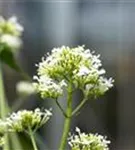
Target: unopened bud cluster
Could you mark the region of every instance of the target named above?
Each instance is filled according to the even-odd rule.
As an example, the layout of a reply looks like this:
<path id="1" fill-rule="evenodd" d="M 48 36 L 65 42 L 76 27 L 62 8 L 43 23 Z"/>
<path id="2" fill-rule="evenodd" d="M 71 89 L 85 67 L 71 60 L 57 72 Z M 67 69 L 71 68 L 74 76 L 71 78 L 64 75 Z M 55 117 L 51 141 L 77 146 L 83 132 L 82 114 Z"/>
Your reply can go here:
<path id="1" fill-rule="evenodd" d="M 109 150 L 108 144 L 110 144 L 110 141 L 106 139 L 107 138 L 103 136 L 98 134 L 90 134 L 92 133 L 88 134 L 82 132 L 82 134 L 80 130 L 80 129 L 76 127 L 76 129 L 77 135 L 73 135 L 69 137 L 68 145 L 69 144 L 71 148 L 71 150 Z"/>
<path id="2" fill-rule="evenodd" d="M 12 50 L 14 50 L 18 49 L 21 45 L 22 41 L 21 41 L 20 37 L 23 31 L 23 27 L 19 24 L 16 17 L 14 16 L 6 20 L 7 19 L 4 19 L 1 15 L 0 20 L 0 42 L 1 46 L 3 46 Z"/>
<path id="3" fill-rule="evenodd" d="M 84 94 L 85 97 L 95 96 L 99 96 L 104 94 L 107 90 L 113 86 L 113 80 L 112 78 L 108 79 L 104 77 L 105 71 L 102 67 L 102 64 L 100 58 L 99 60 L 100 55 L 96 55 L 88 49 L 87 48 L 86 50 L 84 46 L 80 46 L 73 48 L 63 46 L 59 48 L 54 48 L 51 52 L 51 54 L 47 54 L 46 58 L 42 58 L 42 63 L 41 61 L 38 65 L 37 76 L 34 76 L 34 78 L 37 82 L 34 83 L 34 85 L 39 93 L 40 93 L 42 98 L 46 98 L 47 97 L 52 98 L 56 98 L 62 95 L 63 93 L 63 88 L 67 86 L 68 82 L 72 82 L 73 86 L 77 89 L 77 88 L 81 89 Z"/>

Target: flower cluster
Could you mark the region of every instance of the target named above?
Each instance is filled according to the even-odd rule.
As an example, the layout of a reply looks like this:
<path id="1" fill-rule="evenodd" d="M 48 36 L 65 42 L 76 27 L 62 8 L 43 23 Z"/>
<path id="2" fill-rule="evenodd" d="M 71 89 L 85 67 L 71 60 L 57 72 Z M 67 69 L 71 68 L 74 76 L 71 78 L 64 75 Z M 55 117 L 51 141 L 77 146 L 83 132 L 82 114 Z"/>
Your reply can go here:
<path id="1" fill-rule="evenodd" d="M 17 113 L 13 113 L 8 117 L 6 119 L 0 120 L 0 146 L 3 146 L 5 143 L 5 134 L 11 132 L 24 132 L 29 133 L 29 129 L 32 130 L 33 133 L 37 131 L 37 129 L 41 127 L 43 125 L 49 120 L 52 115 L 51 111 L 46 109 L 45 109 L 42 111 L 38 108 L 33 111 L 26 110 L 18 111 Z"/>
<path id="2" fill-rule="evenodd" d="M 52 54 L 47 54 L 46 58 L 42 58 L 42 62 L 41 62 L 37 65 L 38 67 L 38 72 L 36 78 L 34 75 L 34 79 L 38 82 L 34 83 L 34 84 L 38 92 L 41 94 L 42 98 L 50 97 L 51 98 L 57 97 L 61 95 L 62 95 L 63 90 L 63 86 L 61 86 L 61 82 L 65 83 L 64 84 L 64 87 L 68 85 L 68 82 L 72 82 L 75 88 L 80 88 L 83 92 L 85 97 L 94 96 L 99 96 L 103 94 L 110 88 L 113 86 L 113 80 L 112 78 L 108 79 L 104 77 L 105 71 L 102 67 L 102 64 L 100 58 L 99 60 L 100 55 L 96 55 L 88 49 L 87 48 L 86 50 L 84 46 L 79 46 L 75 48 L 71 48 L 63 46 L 59 48 L 54 48 L 51 53 Z"/>
<path id="3" fill-rule="evenodd" d="M 8 117 L 4 120 L 0 120 L 0 135 L 4 135 L 4 133 L 9 132 L 22 132 L 26 131 L 27 132 L 30 127 L 32 131 L 33 129 L 33 133 L 34 132 L 49 120 L 52 115 L 51 111 L 46 109 L 45 108 L 42 112 L 39 108 L 36 108 L 34 111 L 30 110 L 22 110 L 15 113 L 13 113 Z"/>
<path id="4" fill-rule="evenodd" d="M 33 84 L 38 91 L 40 92 L 42 98 L 48 98 L 46 97 L 56 98 L 63 94 L 62 86 L 63 88 L 63 86 L 67 86 L 66 82 L 63 80 L 62 81 L 57 83 L 51 78 L 47 76 L 40 76 L 39 78 L 36 76 L 34 76 L 34 79 L 38 81 L 38 85 L 37 83 L 33 83 Z"/>
<path id="5" fill-rule="evenodd" d="M 69 139 L 68 144 L 70 145 L 71 149 L 72 150 L 109 150 L 108 144 L 110 144 L 110 141 L 106 140 L 106 137 L 101 136 L 103 135 L 93 134 L 90 133 L 90 134 L 81 133 L 80 129 L 76 127 L 76 129 L 77 135 L 72 135 Z"/>
<path id="6" fill-rule="evenodd" d="M 28 131 L 29 128 L 31 128 L 34 132 L 49 120 L 49 119 L 52 114 L 50 111 L 45 109 L 46 110 L 42 111 L 38 108 L 33 111 L 31 111 L 25 110 L 19 111 L 16 113 L 12 113 L 9 118 L 6 119 L 7 123 L 8 121 L 9 130 L 12 131 L 21 132 Z"/>
<path id="7" fill-rule="evenodd" d="M 20 38 L 21 35 L 23 31 L 23 27 L 19 24 L 16 17 L 14 16 L 12 17 L 7 20 L 6 20 L 2 17 L 0 17 L 0 44 L 9 48 L 13 50 L 16 49 L 18 49 L 20 46 L 22 42 Z"/>

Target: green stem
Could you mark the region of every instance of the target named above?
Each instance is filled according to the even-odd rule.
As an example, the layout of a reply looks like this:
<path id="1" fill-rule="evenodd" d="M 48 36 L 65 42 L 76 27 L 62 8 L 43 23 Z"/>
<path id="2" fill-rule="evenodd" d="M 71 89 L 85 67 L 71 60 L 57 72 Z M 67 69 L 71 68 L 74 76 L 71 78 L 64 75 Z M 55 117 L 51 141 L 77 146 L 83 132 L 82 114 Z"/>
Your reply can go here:
<path id="1" fill-rule="evenodd" d="M 66 113 L 56 98 L 56 103 L 59 108 L 65 117 L 67 117 L 67 114 Z"/>
<path id="2" fill-rule="evenodd" d="M 5 99 L 4 86 L 3 79 L 2 70 L 2 66 L 0 63 L 0 112 L 1 118 L 4 118 L 6 115 L 6 109 L 5 108 L 6 104 Z"/>
<path id="3" fill-rule="evenodd" d="M 66 144 L 70 128 L 71 120 L 72 116 L 71 118 L 72 112 L 72 83 L 69 83 L 68 88 L 68 94 L 67 103 L 66 116 L 68 117 L 65 117 L 64 127 L 63 131 L 63 135 L 62 136 L 60 145 L 59 150 L 65 150 L 66 146 Z"/>
<path id="4" fill-rule="evenodd" d="M 3 79 L 2 70 L 2 65 L 0 61 L 0 114 L 1 118 L 4 118 L 6 116 L 7 112 L 7 103 L 5 98 L 4 87 Z M 8 135 L 7 134 L 5 135 L 6 143 L 3 148 L 4 150 L 8 150 L 9 148 Z"/>
<path id="5" fill-rule="evenodd" d="M 31 140 L 34 150 L 38 150 L 34 137 L 34 135 L 32 130 L 29 126 L 29 133 Z"/>
<path id="6" fill-rule="evenodd" d="M 76 114 L 84 105 L 86 103 L 87 99 L 84 98 L 78 106 L 76 107 L 72 113 L 72 116 Z"/>

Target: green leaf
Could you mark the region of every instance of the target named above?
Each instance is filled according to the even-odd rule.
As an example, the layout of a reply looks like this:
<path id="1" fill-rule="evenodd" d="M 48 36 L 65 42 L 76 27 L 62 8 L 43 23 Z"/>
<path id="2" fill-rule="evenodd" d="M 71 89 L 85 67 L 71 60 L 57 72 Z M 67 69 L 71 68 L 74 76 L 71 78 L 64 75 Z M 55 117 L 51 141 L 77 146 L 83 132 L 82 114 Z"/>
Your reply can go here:
<path id="1" fill-rule="evenodd" d="M 1 52 L 4 48 L 4 46 L 1 42 L 0 45 L 0 54 Z"/>
<path id="2" fill-rule="evenodd" d="M 15 58 L 12 52 L 7 48 L 8 49 L 4 48 L 3 50 L 0 50 L 0 61 L 1 61 L 6 64 L 10 67 L 18 72 L 21 72 L 21 70 L 17 63 L 16 62 Z"/>

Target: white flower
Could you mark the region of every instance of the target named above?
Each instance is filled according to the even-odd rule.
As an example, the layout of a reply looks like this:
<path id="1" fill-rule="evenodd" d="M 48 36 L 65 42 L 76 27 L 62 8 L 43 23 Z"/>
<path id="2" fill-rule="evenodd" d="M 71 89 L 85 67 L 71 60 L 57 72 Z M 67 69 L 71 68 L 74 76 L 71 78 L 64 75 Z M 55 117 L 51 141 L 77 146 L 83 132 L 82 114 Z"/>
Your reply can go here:
<path id="1" fill-rule="evenodd" d="M 26 110 L 22 110 L 15 113 L 13 113 L 6 119 L 8 123 L 9 129 L 10 131 L 14 131 L 19 132 L 27 131 L 29 128 L 30 127 L 34 132 L 49 120 L 52 115 L 52 113 L 48 110 L 46 110 L 46 109 L 42 111 L 38 108 L 33 111 Z"/>
<path id="2" fill-rule="evenodd" d="M 52 109 L 49 110 L 45 109 L 46 116 L 50 117 L 51 115 L 52 117 L 52 111 L 51 113 Z"/>
<path id="3" fill-rule="evenodd" d="M 22 42 L 20 39 L 20 38 L 17 37 L 9 34 L 5 34 L 0 37 L 0 42 L 5 44 L 9 47 L 13 49 L 17 49 L 21 46 Z"/>
<path id="4" fill-rule="evenodd" d="M 8 19 L 8 22 L 12 23 L 12 25 L 13 23 L 15 27 L 18 32 L 23 32 L 24 30 L 24 28 L 19 24 L 16 16 L 12 16 L 12 17 Z"/>
<path id="5" fill-rule="evenodd" d="M 109 80 L 109 81 L 103 76 L 106 72 L 104 68 L 102 68 L 102 64 L 100 59 L 100 55 L 96 55 L 88 49 L 84 49 L 86 48 L 84 46 L 80 46 L 73 48 L 72 48 L 64 46 L 61 47 L 52 49 L 51 54 L 47 53 L 46 58 L 42 58 L 42 61 L 36 66 L 38 66 L 37 75 L 37 83 L 34 83 L 38 92 L 40 93 L 42 98 L 49 97 L 55 98 L 62 95 L 63 91 L 62 86 L 66 87 L 71 80 L 74 87 L 82 90 L 86 97 L 87 96 L 100 96 L 100 95 L 105 93 L 108 89 L 112 87 L 113 82 Z M 104 79 L 106 80 L 102 80 L 102 78 Z"/>
<path id="6" fill-rule="evenodd" d="M 80 133 L 80 130 L 77 126 L 75 129 L 76 132 Z"/>
<path id="7" fill-rule="evenodd" d="M 31 94 L 34 94 L 35 93 L 35 89 L 32 83 L 25 81 L 21 81 L 17 83 L 16 88 L 17 93 L 22 96 L 27 96 Z"/>
<path id="8" fill-rule="evenodd" d="M 60 82 L 60 86 L 63 87 L 63 86 L 67 87 L 67 82 L 66 84 L 65 80 L 63 80 Z"/>
<path id="9" fill-rule="evenodd" d="M 107 79 L 106 78 L 101 76 L 101 78 L 100 76 L 96 84 L 87 84 L 84 91 L 85 95 L 88 96 L 88 95 L 91 96 L 93 95 L 98 96 L 102 95 L 112 87 L 113 87 L 113 82 L 115 81 L 111 78 Z"/>
<path id="10" fill-rule="evenodd" d="M 113 87 L 113 82 L 115 81 L 111 78 L 108 79 L 101 77 L 100 76 L 99 83 L 98 87 L 100 92 L 103 93 L 107 91 L 108 89 L 109 91 L 109 88 Z"/>
<path id="11" fill-rule="evenodd" d="M 42 98 L 48 98 L 46 97 L 51 98 L 56 98 L 61 95 L 63 94 L 63 90 L 62 88 L 63 86 L 67 86 L 67 85 L 64 81 L 64 80 L 59 83 L 55 83 L 55 81 L 47 76 L 39 76 L 41 77 L 34 76 L 33 78 L 39 82 L 37 84 L 36 82 L 32 84 L 34 85 L 36 90 L 40 93 Z"/>
<path id="12" fill-rule="evenodd" d="M 23 28 L 18 22 L 17 18 L 14 16 L 8 19 L 7 20 L 2 17 L 0 17 L 0 32 L 2 35 L 5 34 L 9 34 L 15 36 L 20 36 L 22 33 L 24 29 Z"/>
<path id="13" fill-rule="evenodd" d="M 76 74 L 79 76 L 87 75 L 91 72 L 90 71 L 87 67 L 83 66 L 81 66 L 78 73 Z"/>
<path id="14" fill-rule="evenodd" d="M 21 36 L 23 31 L 23 27 L 19 24 L 16 17 L 14 16 L 6 20 L 5 18 L 1 17 L 0 18 L 0 43 L 3 47 L 2 50 L 6 49 L 16 52 L 16 50 L 17 50 L 21 47 L 22 43 L 22 41 L 20 37 Z"/>
<path id="15" fill-rule="evenodd" d="M 85 149 L 90 150 L 109 150 L 108 144 L 110 144 L 110 141 L 105 139 L 107 138 L 103 136 L 98 134 L 91 134 L 81 133 L 80 129 L 77 126 L 76 129 L 77 135 L 71 135 L 68 140 L 68 144 L 70 145 L 71 149 L 72 150 L 87 150 Z"/>
<path id="16" fill-rule="evenodd" d="M 103 69 L 99 69 L 101 70 L 98 70 L 98 74 L 101 75 L 105 74 L 107 72 Z"/>

